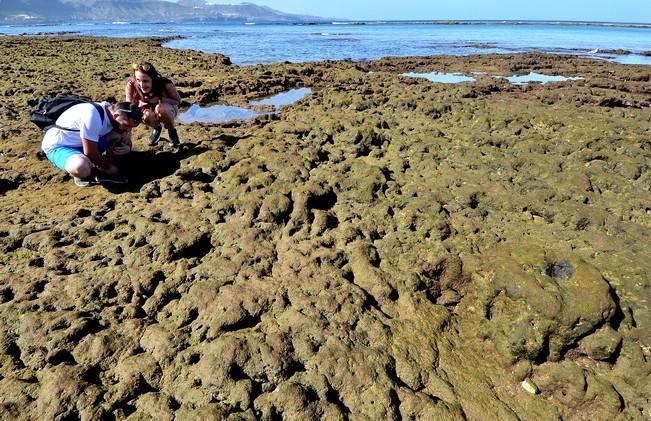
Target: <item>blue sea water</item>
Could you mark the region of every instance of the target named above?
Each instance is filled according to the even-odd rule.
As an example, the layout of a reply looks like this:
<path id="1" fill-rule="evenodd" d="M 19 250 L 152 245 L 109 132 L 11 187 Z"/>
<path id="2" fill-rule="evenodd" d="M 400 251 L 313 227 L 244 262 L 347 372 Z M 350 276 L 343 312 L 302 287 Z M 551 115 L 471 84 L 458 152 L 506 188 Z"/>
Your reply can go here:
<path id="1" fill-rule="evenodd" d="M 149 37 L 153 36 L 182 37 L 165 43 L 167 47 L 225 54 L 236 65 L 248 65 L 286 61 L 303 62 L 337 59 L 367 60 L 390 56 L 461 55 L 495 53 L 544 52 L 583 55 L 630 64 L 651 64 L 651 57 L 642 54 L 651 50 L 651 26 L 636 27 L 622 26 L 596 26 L 580 24 L 493 23 L 469 24 L 425 24 L 419 23 L 284 25 L 272 24 L 161 23 L 109 23 L 95 24 L 0 26 L 0 34 L 70 33 L 89 36 L 128 37 Z M 628 50 L 630 54 L 615 54 L 606 50 Z"/>

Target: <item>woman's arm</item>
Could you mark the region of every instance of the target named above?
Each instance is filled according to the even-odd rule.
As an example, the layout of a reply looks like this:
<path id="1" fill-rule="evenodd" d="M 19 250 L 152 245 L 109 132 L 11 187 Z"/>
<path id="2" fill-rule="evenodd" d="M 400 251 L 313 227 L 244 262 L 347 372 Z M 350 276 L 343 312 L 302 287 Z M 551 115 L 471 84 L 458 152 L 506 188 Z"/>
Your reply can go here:
<path id="1" fill-rule="evenodd" d="M 178 106 L 181 100 L 180 96 L 175 86 L 172 82 L 165 83 L 165 85 L 162 97 L 161 102 L 169 104 Z"/>
<path id="2" fill-rule="evenodd" d="M 136 96 L 137 93 L 135 85 L 132 79 L 129 79 L 125 87 L 125 101 L 138 104 L 137 103 Z"/>

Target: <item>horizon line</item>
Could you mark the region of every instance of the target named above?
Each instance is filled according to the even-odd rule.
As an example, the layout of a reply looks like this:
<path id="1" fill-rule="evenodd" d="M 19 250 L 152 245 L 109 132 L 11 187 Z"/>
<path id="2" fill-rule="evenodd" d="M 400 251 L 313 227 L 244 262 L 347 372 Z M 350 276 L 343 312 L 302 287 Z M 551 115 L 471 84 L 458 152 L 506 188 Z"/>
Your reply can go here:
<path id="1" fill-rule="evenodd" d="M 369 25 L 414 24 L 447 25 L 455 24 L 462 25 L 482 24 L 525 25 L 530 24 L 557 25 L 609 26 L 643 28 L 651 28 L 651 23 L 639 22 L 621 22 L 578 20 L 551 20 L 521 19 L 371 19 L 367 20 L 353 19 L 321 18 L 316 17 L 314 20 L 280 21 L 263 20 L 258 22 L 244 19 L 240 20 L 229 20 L 223 21 L 211 19 L 191 20 L 181 20 L 177 22 L 139 21 L 133 21 L 123 22 L 132 24 L 147 23 L 151 24 L 164 23 L 198 23 L 211 21 L 231 24 L 252 23 L 266 25 L 316 25 L 320 24 L 331 25 Z M 93 20 L 89 21 L 66 22 L 54 20 L 49 22 L 45 21 L 33 22 L 17 22 L 5 23 L 0 21 L 0 26 L 14 26 L 18 25 L 35 26 L 65 24 L 71 25 L 89 23 L 93 24 L 98 23 L 105 24 L 114 22 L 98 21 Z"/>
<path id="2" fill-rule="evenodd" d="M 327 19 L 334 23 L 343 23 L 347 24 L 362 23 L 374 23 L 378 24 L 387 23 L 412 23 L 435 24 L 464 23 L 470 24 L 473 23 L 492 23 L 497 24 L 501 23 L 508 24 L 518 23 L 525 24 L 577 24 L 592 25 L 609 26 L 613 25 L 628 26 L 636 26 L 651 27 L 651 22 L 629 22 L 607 21 L 573 20 L 527 19 L 368 19 L 370 20 L 360 19 L 355 20 L 349 19 Z M 303 23 L 310 23 L 308 21 Z"/>

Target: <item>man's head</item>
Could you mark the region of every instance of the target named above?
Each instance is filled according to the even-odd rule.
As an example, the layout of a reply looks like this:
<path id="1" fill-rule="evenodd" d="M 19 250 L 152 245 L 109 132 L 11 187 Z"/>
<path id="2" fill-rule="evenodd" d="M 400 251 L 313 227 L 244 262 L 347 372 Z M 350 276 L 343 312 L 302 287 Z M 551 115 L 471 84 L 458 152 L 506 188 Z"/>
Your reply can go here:
<path id="1" fill-rule="evenodd" d="M 123 129 L 135 127 L 142 121 L 142 112 L 135 104 L 128 102 L 119 102 L 112 105 L 111 110 L 114 121 Z"/>

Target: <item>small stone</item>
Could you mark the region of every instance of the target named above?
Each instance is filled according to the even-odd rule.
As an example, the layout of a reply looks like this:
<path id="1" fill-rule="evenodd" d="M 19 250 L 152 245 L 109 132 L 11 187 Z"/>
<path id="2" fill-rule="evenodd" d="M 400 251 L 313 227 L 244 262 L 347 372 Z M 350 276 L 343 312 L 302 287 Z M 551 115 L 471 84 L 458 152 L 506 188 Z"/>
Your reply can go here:
<path id="1" fill-rule="evenodd" d="M 515 381 L 521 381 L 525 379 L 531 375 L 532 369 L 532 365 L 531 361 L 524 359 L 526 360 L 521 360 L 514 364 L 512 368 L 512 373 Z"/>
<path id="2" fill-rule="evenodd" d="M 571 278 L 574 274 L 574 268 L 569 261 L 565 260 L 561 260 L 557 262 L 551 263 L 547 269 L 548 275 L 553 278 L 557 280 L 566 281 Z"/>
<path id="3" fill-rule="evenodd" d="M 524 379 L 521 383 L 522 388 L 527 392 L 531 394 L 535 395 L 539 393 L 539 390 L 536 384 L 534 383 L 529 379 Z"/>
<path id="4" fill-rule="evenodd" d="M 441 294 L 436 300 L 437 304 L 445 306 L 450 306 L 458 304 L 461 300 L 461 296 L 455 291 L 450 289 L 445 289 Z"/>
<path id="5" fill-rule="evenodd" d="M 616 354 L 622 343 L 622 335 L 609 326 L 605 326 L 594 333 L 584 338 L 580 342 L 580 350 L 594 360 L 605 361 L 611 359 Z"/>

